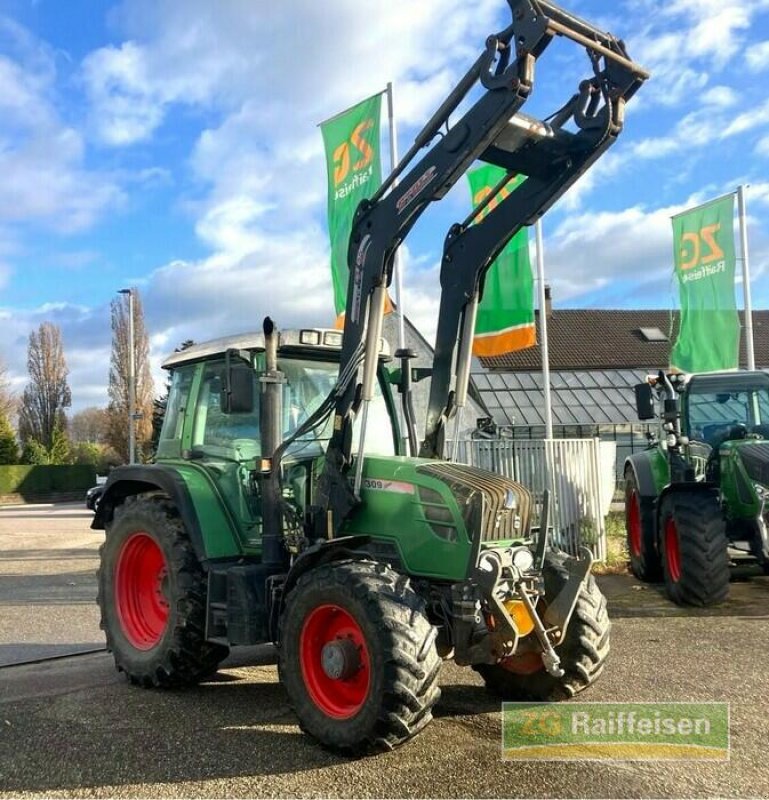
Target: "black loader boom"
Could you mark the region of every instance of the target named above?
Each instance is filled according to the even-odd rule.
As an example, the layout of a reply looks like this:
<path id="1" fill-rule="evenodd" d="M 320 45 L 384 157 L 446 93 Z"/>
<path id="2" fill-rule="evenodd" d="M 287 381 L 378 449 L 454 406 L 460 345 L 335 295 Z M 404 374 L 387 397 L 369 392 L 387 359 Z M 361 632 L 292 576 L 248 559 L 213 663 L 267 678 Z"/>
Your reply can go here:
<path id="1" fill-rule="evenodd" d="M 441 274 L 442 294 L 426 435 L 420 454 L 440 457 L 446 422 L 464 402 L 469 374 L 469 358 L 474 318 L 486 271 L 499 251 L 521 226 L 532 224 L 614 141 L 622 129 L 625 103 L 649 75 L 630 60 L 621 41 L 549 3 L 535 0 L 508 0 L 512 17 L 510 26 L 487 38 L 485 50 L 439 108 L 377 193 L 358 207 L 353 223 L 348 254 L 349 280 L 339 381 L 335 402 L 334 433 L 327 451 L 314 524 L 318 536 L 333 536 L 358 502 L 368 403 L 372 396 L 387 288 L 391 282 L 394 253 L 429 203 L 441 199 L 477 159 L 501 166 L 510 176 L 522 172 L 528 179 L 481 222 L 471 226 L 478 212 L 451 230 L 446 241 Z M 568 102 L 544 122 L 517 113 L 533 91 L 536 62 L 556 35 L 567 37 L 586 49 L 592 74 L 580 83 Z M 349 483 L 353 422 L 361 414 L 359 451 L 353 484 Z M 485 91 L 455 123 L 450 123 L 451 116 L 478 84 Z M 404 406 L 412 452 L 416 450 L 414 421 L 405 395 Z M 433 142 L 427 154 L 416 160 L 418 152 Z"/>
<path id="2" fill-rule="evenodd" d="M 464 222 L 452 226 L 445 241 L 441 269 L 441 296 L 425 438 L 419 454 L 423 457 L 443 458 L 446 423 L 457 414 L 458 423 L 466 399 L 476 315 L 487 271 L 507 243 L 522 227 L 533 225 L 616 140 L 623 128 L 625 103 L 639 87 L 646 74 L 628 59 L 622 43 L 609 35 L 598 32 L 545 2 L 539 5 L 552 17 L 551 26 L 586 47 L 595 75 L 581 82 L 577 91 L 564 106 L 544 122 L 519 113 L 512 118 L 498 138 L 480 155 L 481 160 L 504 168 L 506 175 Z M 527 178 L 510 191 L 508 184 L 516 174 Z M 503 199 L 484 213 L 505 187 L 509 191 Z"/>

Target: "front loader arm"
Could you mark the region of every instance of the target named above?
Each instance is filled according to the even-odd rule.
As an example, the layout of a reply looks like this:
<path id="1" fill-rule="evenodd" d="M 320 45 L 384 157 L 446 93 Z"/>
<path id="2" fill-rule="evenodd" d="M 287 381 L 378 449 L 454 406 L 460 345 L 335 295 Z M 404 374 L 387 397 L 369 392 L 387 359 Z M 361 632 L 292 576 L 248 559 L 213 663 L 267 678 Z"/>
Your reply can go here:
<path id="1" fill-rule="evenodd" d="M 445 241 L 441 269 L 441 296 L 425 437 L 420 450 L 421 457 L 443 458 L 447 422 L 464 407 L 469 379 L 471 354 L 477 308 L 482 295 L 485 275 L 500 252 L 522 227 L 534 224 L 556 201 L 616 140 L 623 128 L 625 104 L 648 75 L 630 61 L 621 42 L 604 33 L 600 42 L 586 37 L 589 25 L 560 11 L 559 22 L 564 19 L 573 26 L 570 37 L 586 47 L 593 67 L 594 76 L 580 83 L 578 90 L 565 106 L 543 122 L 518 113 L 505 131 L 481 156 L 481 160 L 498 165 L 507 171 L 504 179 L 463 223 L 452 226 Z M 499 193 L 516 174 L 526 178 L 500 200 Z M 549 3 L 541 3 L 543 9 L 555 10 Z M 566 130 L 567 123 L 577 132 Z"/>
<path id="2" fill-rule="evenodd" d="M 441 199 L 479 156 L 496 163 L 510 151 L 506 143 L 508 125 L 533 90 L 535 62 L 556 35 L 589 38 L 592 51 L 607 51 L 608 72 L 626 59 L 621 43 L 549 4 L 534 0 L 507 0 L 513 16 L 510 26 L 488 38 L 483 53 L 426 125 L 410 149 L 376 194 L 358 207 L 352 226 L 348 254 L 349 277 L 339 378 L 335 402 L 333 431 L 320 481 L 312 526 L 316 536 L 334 536 L 358 501 L 368 403 L 373 394 L 387 286 L 391 283 L 394 252 L 430 203 Z M 362 419 L 354 483 L 351 487 L 348 475 L 351 466 L 352 426 L 359 412 Z M 485 91 L 457 122 L 449 126 L 449 118 L 478 83 Z M 415 161 L 418 152 L 434 141 L 427 154 Z M 634 91 L 647 75 L 641 72 L 635 78 Z"/>
<path id="3" fill-rule="evenodd" d="M 360 463 L 356 471 L 356 485 L 351 487 L 347 476 L 351 463 L 352 426 L 363 403 L 363 428 L 375 378 L 386 291 L 392 279 L 393 258 L 397 248 L 430 203 L 442 198 L 473 162 L 494 142 L 509 120 L 523 104 L 532 88 L 535 60 L 553 38 L 533 0 L 510 0 L 513 22 L 501 32 L 487 38 L 485 50 L 419 134 L 415 142 L 376 194 L 358 207 L 353 221 L 348 252 L 349 277 L 338 387 L 334 413 L 334 427 L 318 489 L 313 525 L 316 536 L 333 536 L 358 502 Z M 486 90 L 454 126 L 449 127 L 450 115 L 479 83 Z M 405 172 L 421 150 L 437 139 L 431 149 Z M 359 447 L 362 459 L 364 442 L 362 432 Z"/>

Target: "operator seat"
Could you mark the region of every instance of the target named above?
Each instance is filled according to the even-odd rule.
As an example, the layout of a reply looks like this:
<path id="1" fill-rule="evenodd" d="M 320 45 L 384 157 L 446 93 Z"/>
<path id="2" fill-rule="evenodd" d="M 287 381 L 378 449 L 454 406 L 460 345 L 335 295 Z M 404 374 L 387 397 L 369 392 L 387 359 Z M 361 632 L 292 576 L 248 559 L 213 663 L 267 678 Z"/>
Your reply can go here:
<path id="1" fill-rule="evenodd" d="M 709 425 L 703 426 L 703 438 L 715 451 L 723 443 L 727 441 L 747 438 L 747 427 L 741 423 L 718 423 Z"/>

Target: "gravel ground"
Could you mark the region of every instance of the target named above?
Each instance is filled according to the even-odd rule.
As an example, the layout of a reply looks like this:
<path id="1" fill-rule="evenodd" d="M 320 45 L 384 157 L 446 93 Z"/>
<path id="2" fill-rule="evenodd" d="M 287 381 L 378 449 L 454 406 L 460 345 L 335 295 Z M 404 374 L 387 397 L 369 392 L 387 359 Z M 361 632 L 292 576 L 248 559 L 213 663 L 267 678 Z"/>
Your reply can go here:
<path id="1" fill-rule="evenodd" d="M 82 655 L 38 664 L 6 667 L 0 670 L 0 797 L 287 797 L 757 797 L 769 795 L 769 767 L 765 755 L 769 701 L 766 690 L 766 655 L 769 651 L 769 580 L 747 570 L 733 587 L 733 600 L 714 614 L 673 609 L 654 587 L 640 587 L 624 575 L 603 578 L 614 620 L 610 661 L 600 681 L 579 699 L 594 701 L 728 701 L 731 705 L 731 759 L 728 763 L 677 762 L 547 763 L 502 761 L 499 703 L 486 693 L 474 672 L 446 663 L 442 672 L 443 695 L 432 724 L 415 740 L 392 753 L 353 761 L 325 751 L 299 732 L 267 647 L 236 652 L 211 682 L 185 691 L 149 691 L 132 688 L 117 674 L 107 654 Z M 66 507 L 10 517 L 0 509 L 0 647 L 34 645 L 36 655 L 48 648 L 99 643 L 87 573 L 99 538 L 87 529 L 88 517 Z M 6 582 L 23 589 L 21 602 Z M 9 608 L 16 624 L 6 624 Z"/>

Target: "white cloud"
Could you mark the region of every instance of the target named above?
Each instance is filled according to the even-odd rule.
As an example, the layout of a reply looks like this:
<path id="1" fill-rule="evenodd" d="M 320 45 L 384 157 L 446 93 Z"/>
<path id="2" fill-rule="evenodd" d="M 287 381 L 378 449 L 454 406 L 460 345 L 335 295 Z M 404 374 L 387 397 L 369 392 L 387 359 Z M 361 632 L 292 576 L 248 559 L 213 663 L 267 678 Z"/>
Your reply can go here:
<path id="1" fill-rule="evenodd" d="M 738 51 L 742 40 L 742 32 L 749 29 L 752 17 L 759 9 L 761 3 L 752 3 L 752 10 L 740 0 L 674 0 L 666 5 L 665 11 L 668 15 L 688 18 L 694 23 L 687 33 L 685 41 L 687 51 L 695 56 L 714 57 L 716 66 L 723 64 Z"/>
<path id="2" fill-rule="evenodd" d="M 759 72 L 765 70 L 769 65 L 769 41 L 765 41 L 751 45 L 746 54 L 746 62 L 750 70 L 754 72 Z"/>
<path id="3" fill-rule="evenodd" d="M 712 108 L 719 108 L 724 109 L 733 107 L 739 103 L 739 96 L 733 88 L 723 85 L 718 85 L 705 90 L 700 97 L 700 101 L 705 105 Z"/>
<path id="4" fill-rule="evenodd" d="M 266 8 L 238 0 L 212 8 L 206 0 L 185 3 L 137 1 L 123 3 L 119 20 L 129 38 L 124 44 L 95 51 L 87 58 L 82 71 L 100 141 L 116 146 L 140 143 L 156 134 L 176 103 L 212 110 L 210 125 L 200 133 L 189 161 L 200 196 L 186 197 L 185 206 L 195 217 L 195 232 L 212 253 L 198 262 L 176 261 L 153 272 L 142 289 L 156 348 L 174 345 L 185 338 L 202 339 L 262 324 L 260 314 L 268 311 L 281 326 L 332 322 L 327 236 L 320 222 L 326 194 L 321 140 L 316 124 L 394 80 L 399 125 L 422 124 L 481 50 L 486 36 L 496 29 L 495 15 L 501 11 L 498 0 L 484 0 L 469 7 L 461 0 L 430 0 L 417 4 L 404 0 L 370 6 L 363 17 L 355 0 L 342 0 L 322 5 L 296 0 Z M 408 294 L 408 312 L 433 326 L 436 306 L 434 287 L 425 285 L 425 299 Z"/>
<path id="5" fill-rule="evenodd" d="M 552 286 L 556 303 L 573 302 L 582 296 L 611 285 L 622 287 L 630 283 L 639 286 L 630 303 L 619 297 L 614 300 L 615 305 L 641 307 L 666 306 L 672 265 L 672 240 L 670 217 L 689 205 L 689 200 L 686 205 L 649 211 L 639 206 L 617 212 L 587 213 L 571 216 L 553 230 L 544 226 L 546 278 Z"/>
<path id="6" fill-rule="evenodd" d="M 5 52 L 0 58 L 0 175 L 0 222 L 38 222 L 63 232 L 83 230 L 92 224 L 104 210 L 120 202 L 121 192 L 109 176 L 92 173 L 85 166 L 84 142 L 78 130 L 62 121 L 51 98 L 56 77 L 55 56 L 46 45 L 35 41 L 24 29 L 0 17 L 0 36 Z"/>
<path id="7" fill-rule="evenodd" d="M 755 151 L 757 155 L 765 157 L 769 157 L 769 135 L 768 135 L 761 138 L 757 143 Z"/>
<path id="8" fill-rule="evenodd" d="M 746 191 L 747 198 L 745 203 L 749 206 L 752 206 L 754 202 L 763 205 L 769 206 L 769 182 L 756 182 L 751 184 L 750 184 Z"/>
<path id="9" fill-rule="evenodd" d="M 185 2 L 137 0 L 123 4 L 119 19 L 132 38 L 119 47 L 109 46 L 91 53 L 83 64 L 83 78 L 93 106 L 94 125 L 102 141 L 114 145 L 127 145 L 149 138 L 162 122 L 169 104 L 177 103 L 217 108 L 232 112 L 254 97 L 262 98 L 259 110 L 260 124 L 289 128 L 297 120 L 316 122 L 393 80 L 401 84 L 399 114 L 405 123 L 423 118 L 424 104 L 430 104 L 444 93 L 447 66 L 475 50 L 467 44 L 479 42 L 493 29 L 494 14 L 500 10 L 497 1 L 485 0 L 468 7 L 459 0 L 427 0 L 418 4 L 403 0 L 369 6 L 363 18 L 355 0 L 318 4 L 300 0 L 268 5 L 239 0 L 213 6 L 206 0 L 189 0 Z"/>
<path id="10" fill-rule="evenodd" d="M 92 100 L 98 109 L 94 119 L 97 135 L 103 142 L 112 145 L 127 145 L 149 138 L 162 120 L 164 102 L 161 90 L 153 88 L 144 51 L 133 42 L 127 42 L 119 47 L 109 46 L 90 54 L 85 60 L 83 66 L 83 76 Z"/>

